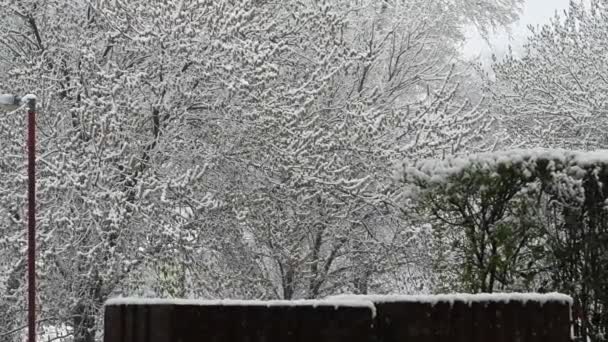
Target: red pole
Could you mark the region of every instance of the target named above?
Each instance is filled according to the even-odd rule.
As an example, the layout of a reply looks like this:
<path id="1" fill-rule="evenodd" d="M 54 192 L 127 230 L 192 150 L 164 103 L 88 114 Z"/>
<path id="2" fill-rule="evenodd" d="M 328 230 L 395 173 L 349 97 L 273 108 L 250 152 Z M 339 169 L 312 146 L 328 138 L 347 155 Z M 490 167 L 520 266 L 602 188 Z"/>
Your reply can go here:
<path id="1" fill-rule="evenodd" d="M 36 130 L 36 119 L 35 117 L 36 101 L 35 97 L 27 97 L 28 117 L 28 137 L 27 141 L 28 147 L 28 342 L 36 342 L 36 329 L 35 325 L 36 319 L 35 307 L 36 302 L 35 271 L 35 250 L 36 206 L 35 166 Z"/>

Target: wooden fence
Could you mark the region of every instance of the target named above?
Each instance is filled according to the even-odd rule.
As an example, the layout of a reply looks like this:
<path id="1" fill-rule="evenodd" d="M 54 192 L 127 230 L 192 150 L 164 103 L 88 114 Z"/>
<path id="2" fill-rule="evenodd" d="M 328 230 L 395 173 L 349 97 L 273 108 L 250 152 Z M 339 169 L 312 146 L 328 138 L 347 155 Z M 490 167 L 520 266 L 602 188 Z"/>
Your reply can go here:
<path id="1" fill-rule="evenodd" d="M 566 297 L 536 295 L 518 299 L 483 297 L 357 297 L 339 297 L 323 301 L 238 302 L 234 301 L 208 302 L 142 301 L 116 300 L 108 302 L 105 307 L 104 342 L 331 342 L 538 342 L 562 342 L 571 341 L 570 314 L 571 301 Z"/>

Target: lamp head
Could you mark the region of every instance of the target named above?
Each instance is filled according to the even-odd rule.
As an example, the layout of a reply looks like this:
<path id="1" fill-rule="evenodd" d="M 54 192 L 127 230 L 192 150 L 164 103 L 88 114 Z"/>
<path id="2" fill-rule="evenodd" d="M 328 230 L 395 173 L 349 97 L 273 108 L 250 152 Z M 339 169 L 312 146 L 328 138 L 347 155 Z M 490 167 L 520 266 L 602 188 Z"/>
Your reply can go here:
<path id="1" fill-rule="evenodd" d="M 0 109 L 9 110 L 7 111 L 18 109 L 21 105 L 21 97 L 10 94 L 0 94 Z"/>

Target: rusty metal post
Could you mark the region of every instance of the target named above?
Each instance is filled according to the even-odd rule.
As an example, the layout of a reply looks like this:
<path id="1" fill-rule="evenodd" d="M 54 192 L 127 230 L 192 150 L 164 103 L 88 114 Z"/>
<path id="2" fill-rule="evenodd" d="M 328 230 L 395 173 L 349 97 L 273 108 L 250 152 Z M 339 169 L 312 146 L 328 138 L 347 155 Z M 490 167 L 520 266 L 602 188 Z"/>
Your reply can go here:
<path id="1" fill-rule="evenodd" d="M 36 98 L 32 96 L 27 96 L 22 100 L 26 100 L 28 111 L 27 146 L 28 144 L 28 258 L 27 262 L 28 266 L 28 342 L 36 342 L 36 312 L 35 314 L 36 304 L 35 259 L 36 251 L 36 241 L 35 237 L 36 231 L 36 174 L 35 170 L 36 130 Z"/>

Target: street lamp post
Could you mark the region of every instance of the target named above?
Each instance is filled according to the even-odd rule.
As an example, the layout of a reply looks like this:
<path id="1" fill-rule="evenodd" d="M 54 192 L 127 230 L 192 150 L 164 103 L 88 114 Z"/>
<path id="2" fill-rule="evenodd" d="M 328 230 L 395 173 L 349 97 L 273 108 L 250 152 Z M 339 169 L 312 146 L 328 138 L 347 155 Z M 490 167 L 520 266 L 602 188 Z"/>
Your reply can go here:
<path id="1" fill-rule="evenodd" d="M 35 170 L 35 157 L 36 137 L 35 133 L 36 119 L 36 97 L 33 95 L 28 95 L 21 97 L 3 93 L 0 97 L 0 108 L 10 110 L 16 109 L 25 104 L 28 109 L 28 124 L 27 135 L 28 157 L 28 251 L 27 258 L 28 270 L 27 274 L 28 288 L 28 342 L 36 342 L 36 329 L 35 324 L 36 320 L 35 309 L 36 290 L 35 283 L 35 253 L 36 203 Z"/>

